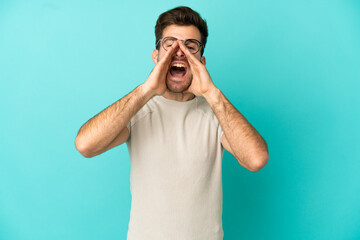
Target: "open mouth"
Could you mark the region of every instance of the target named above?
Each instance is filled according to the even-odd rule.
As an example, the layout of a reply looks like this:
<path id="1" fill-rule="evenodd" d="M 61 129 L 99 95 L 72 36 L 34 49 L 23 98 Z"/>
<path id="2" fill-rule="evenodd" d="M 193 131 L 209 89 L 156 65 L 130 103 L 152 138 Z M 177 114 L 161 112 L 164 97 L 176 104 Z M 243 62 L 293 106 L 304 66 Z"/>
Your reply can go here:
<path id="1" fill-rule="evenodd" d="M 171 66 L 169 71 L 170 75 L 176 78 L 180 78 L 186 75 L 187 69 L 185 65 L 186 64 L 178 63 L 173 63 Z"/>

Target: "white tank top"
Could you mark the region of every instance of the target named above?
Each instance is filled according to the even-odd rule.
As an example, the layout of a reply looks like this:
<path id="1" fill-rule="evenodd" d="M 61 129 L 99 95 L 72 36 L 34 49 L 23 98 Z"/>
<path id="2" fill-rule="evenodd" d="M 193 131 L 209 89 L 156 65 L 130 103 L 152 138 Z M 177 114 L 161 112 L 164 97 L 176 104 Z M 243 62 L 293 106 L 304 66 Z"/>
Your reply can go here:
<path id="1" fill-rule="evenodd" d="M 161 96 L 155 96 L 138 111 L 131 119 L 127 126 L 130 132 L 130 136 L 127 142 L 131 165 L 130 182 L 130 190 L 132 196 L 130 218 L 127 240 L 223 240 L 222 215 L 222 160 L 224 148 L 221 144 L 221 137 L 223 132 L 218 120 L 209 105 L 203 97 L 196 97 L 190 101 L 182 102 L 167 99 Z"/>

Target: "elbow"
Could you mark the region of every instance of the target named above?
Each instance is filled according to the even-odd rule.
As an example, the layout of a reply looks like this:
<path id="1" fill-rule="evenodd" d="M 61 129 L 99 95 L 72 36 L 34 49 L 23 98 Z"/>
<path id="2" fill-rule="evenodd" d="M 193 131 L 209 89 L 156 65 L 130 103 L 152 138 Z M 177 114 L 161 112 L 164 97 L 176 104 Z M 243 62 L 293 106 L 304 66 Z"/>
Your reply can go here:
<path id="1" fill-rule="evenodd" d="M 267 153 L 265 154 L 264 154 L 258 157 L 253 159 L 252 162 L 251 167 L 248 169 L 252 172 L 256 172 L 259 171 L 267 164 L 269 159 L 269 155 Z"/>
<path id="2" fill-rule="evenodd" d="M 75 147 L 81 154 L 83 156 L 86 158 L 89 158 L 94 157 L 92 155 L 87 152 L 86 147 L 83 143 L 79 142 L 79 140 L 77 137 L 75 140 Z"/>

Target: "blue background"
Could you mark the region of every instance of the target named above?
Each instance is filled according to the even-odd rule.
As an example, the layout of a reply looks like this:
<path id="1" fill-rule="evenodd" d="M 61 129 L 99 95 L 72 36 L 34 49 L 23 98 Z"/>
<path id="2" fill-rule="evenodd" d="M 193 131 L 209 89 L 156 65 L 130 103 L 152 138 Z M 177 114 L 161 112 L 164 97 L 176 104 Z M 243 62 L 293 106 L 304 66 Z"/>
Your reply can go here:
<path id="1" fill-rule="evenodd" d="M 245 116 L 268 142 L 270 161 L 261 171 L 254 173 L 243 168 L 229 153 L 225 153 L 223 161 L 223 223 L 225 240 L 240 239 L 360 239 L 360 154 L 359 129 L 360 31 L 360 2 L 354 0 L 332 1 L 284 1 L 280 0 L 232 1 L 122 1 L 78 0 L 6 1 L 0 2 L 0 204 L 0 240 L 37 239 L 126 239 L 131 199 L 129 184 L 130 164 L 126 145 L 121 145 L 93 158 L 86 159 L 75 149 L 74 140 L 82 124 L 144 82 L 154 65 L 151 58 L 155 40 L 154 31 L 155 21 L 160 13 L 176 6 L 187 5 L 200 13 L 208 21 L 209 37 L 205 52 L 207 67 L 216 85 Z"/>

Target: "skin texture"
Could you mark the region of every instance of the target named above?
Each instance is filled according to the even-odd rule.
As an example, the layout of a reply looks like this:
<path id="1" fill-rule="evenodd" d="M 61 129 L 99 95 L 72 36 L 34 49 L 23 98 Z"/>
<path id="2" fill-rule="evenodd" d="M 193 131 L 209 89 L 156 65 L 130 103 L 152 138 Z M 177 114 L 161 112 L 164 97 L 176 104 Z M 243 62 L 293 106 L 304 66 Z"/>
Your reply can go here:
<path id="1" fill-rule="evenodd" d="M 190 85 L 193 77 L 191 71 L 187 71 L 187 75 L 183 81 L 175 81 L 168 72 L 166 78 L 166 85 L 169 91 L 167 91 L 162 95 L 169 99 L 180 101 L 186 101 L 194 98 L 194 95 L 189 92 L 185 94 L 183 93 Z M 186 26 L 170 25 L 164 29 L 163 34 L 163 38 L 171 36 L 176 38 L 180 40 L 192 39 L 201 40 L 201 35 L 199 30 L 194 26 Z M 172 57 L 171 62 L 176 61 L 182 61 L 189 69 L 189 64 L 185 55 L 183 51 L 178 47 L 177 47 L 173 56 Z M 161 45 L 159 49 L 160 50 L 154 49 L 152 56 L 153 62 L 156 64 L 166 53 L 166 52 Z M 194 55 L 202 64 L 206 65 L 206 61 L 205 57 L 201 57 L 200 50 Z"/>
<path id="2" fill-rule="evenodd" d="M 246 119 L 230 102 L 214 84 L 205 66 L 206 62 L 205 57 L 201 56 L 199 52 L 193 55 L 189 51 L 181 41 L 176 41 L 167 52 L 162 47 L 153 51 L 152 56 L 155 66 L 146 81 L 135 89 L 130 93 L 107 108 L 91 119 L 81 127 L 75 140 L 75 146 L 82 155 L 86 157 L 93 157 L 125 142 L 129 136 L 129 133 L 126 125 L 139 109 L 149 100 L 156 95 L 160 95 L 166 98 L 178 101 L 185 101 L 193 99 L 196 96 L 203 96 L 209 104 L 217 117 L 224 132 L 221 142 L 225 149 L 231 153 L 243 167 L 253 172 L 258 171 L 266 165 L 269 158 L 267 144 L 261 136 L 255 129 Z M 195 26 L 185 26 L 171 25 L 164 29 L 162 37 L 171 36 L 180 40 L 193 39 L 200 40 L 200 32 Z M 188 71 L 186 76 L 181 80 L 172 78 L 168 73 L 172 62 L 176 60 L 182 62 L 187 65 Z"/>
<path id="3" fill-rule="evenodd" d="M 258 171 L 266 165 L 269 159 L 268 152 L 268 148 L 266 143 L 259 133 L 255 129 L 246 119 L 230 102 L 214 84 L 204 64 L 201 62 L 193 55 L 189 51 L 182 42 L 179 42 L 179 46 L 186 56 L 189 62 L 193 77 L 191 85 L 183 94 L 191 93 L 197 96 L 204 96 L 211 107 L 219 121 L 224 133 L 221 140 L 223 146 L 228 151 L 238 160 L 239 164 L 253 172 Z"/>

